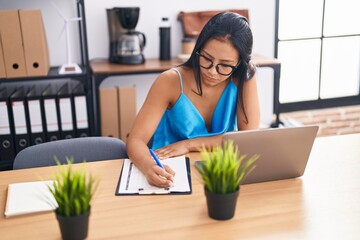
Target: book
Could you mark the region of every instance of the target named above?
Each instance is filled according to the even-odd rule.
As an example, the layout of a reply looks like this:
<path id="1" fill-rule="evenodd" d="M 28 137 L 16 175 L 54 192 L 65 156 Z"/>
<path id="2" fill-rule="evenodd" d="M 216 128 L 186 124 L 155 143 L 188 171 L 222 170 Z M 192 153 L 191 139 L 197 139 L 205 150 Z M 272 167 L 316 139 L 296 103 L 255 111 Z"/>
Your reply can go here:
<path id="1" fill-rule="evenodd" d="M 49 190 L 47 186 L 52 186 L 53 181 L 38 181 L 34 182 L 29 182 L 17 183 L 9 184 L 8 189 L 7 200 L 5 210 L 5 217 L 9 217 L 26 214 L 43 212 L 55 210 L 58 206 L 53 196 Z"/>
<path id="2" fill-rule="evenodd" d="M 146 178 L 144 174 L 140 171 L 130 159 L 125 159 L 124 161 L 115 195 L 131 195 L 154 194 L 191 194 L 192 191 L 191 186 L 190 163 L 188 158 L 184 156 L 180 156 L 178 157 L 170 158 L 162 160 L 161 163 L 167 165 L 175 171 L 174 181 L 172 186 L 168 188 L 161 188 L 153 186 L 148 183 Z"/>

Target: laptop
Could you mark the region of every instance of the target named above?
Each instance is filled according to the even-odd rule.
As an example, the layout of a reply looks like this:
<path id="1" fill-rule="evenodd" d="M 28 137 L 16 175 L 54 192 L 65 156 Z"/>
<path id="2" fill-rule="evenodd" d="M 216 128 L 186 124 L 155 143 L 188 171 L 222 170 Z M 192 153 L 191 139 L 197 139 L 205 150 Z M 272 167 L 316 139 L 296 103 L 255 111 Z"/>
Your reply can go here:
<path id="1" fill-rule="evenodd" d="M 255 163 L 256 167 L 244 180 L 241 184 L 246 184 L 285 179 L 294 178 L 302 176 L 304 173 L 313 144 L 319 127 L 317 126 L 296 126 L 298 127 L 275 128 L 230 132 L 224 134 L 222 139 L 223 143 L 226 140 L 233 140 L 241 154 L 245 154 L 249 157 L 255 154 L 261 155 Z"/>

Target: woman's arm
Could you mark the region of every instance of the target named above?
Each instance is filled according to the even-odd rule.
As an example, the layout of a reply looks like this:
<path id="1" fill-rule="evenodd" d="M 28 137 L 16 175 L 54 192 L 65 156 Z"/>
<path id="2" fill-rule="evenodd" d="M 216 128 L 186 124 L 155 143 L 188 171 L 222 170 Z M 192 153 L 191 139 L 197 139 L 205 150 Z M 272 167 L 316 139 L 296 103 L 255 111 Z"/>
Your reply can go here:
<path id="1" fill-rule="evenodd" d="M 174 173 L 169 167 L 165 166 L 165 170 L 157 166 L 150 154 L 147 144 L 154 133 L 166 109 L 173 101 L 177 99 L 180 93 L 180 85 L 176 73 L 170 70 L 160 74 L 151 87 L 144 103 L 136 118 L 132 129 L 127 140 L 127 152 L 129 157 L 146 177 L 149 183 L 161 187 L 167 187 L 171 185 Z"/>
<path id="2" fill-rule="evenodd" d="M 203 149 L 205 147 L 206 149 L 210 149 L 215 146 L 217 146 L 221 144 L 222 136 L 222 134 L 218 135 L 209 137 L 202 137 L 184 140 L 168 145 L 155 151 L 158 157 L 161 158 L 166 158 L 178 156 L 194 151 L 199 151 Z"/>
<path id="3" fill-rule="evenodd" d="M 248 122 L 238 103 L 237 115 L 238 127 L 239 130 L 245 130 L 258 129 L 260 126 L 260 110 L 258 93 L 256 76 L 255 74 L 252 78 L 244 82 L 243 93 L 243 101 L 246 114 Z"/>

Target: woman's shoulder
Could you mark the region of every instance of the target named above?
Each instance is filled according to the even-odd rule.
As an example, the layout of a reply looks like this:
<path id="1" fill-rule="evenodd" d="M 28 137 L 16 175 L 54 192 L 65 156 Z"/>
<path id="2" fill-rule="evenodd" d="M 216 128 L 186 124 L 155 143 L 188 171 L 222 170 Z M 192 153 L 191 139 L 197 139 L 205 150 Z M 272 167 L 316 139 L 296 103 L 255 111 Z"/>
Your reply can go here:
<path id="1" fill-rule="evenodd" d="M 178 78 L 178 74 L 175 69 L 177 68 L 172 68 L 162 72 L 159 76 L 159 78 L 164 79 L 168 79 L 170 81 L 174 80 Z"/>
<path id="2" fill-rule="evenodd" d="M 178 74 L 175 70 L 171 69 L 169 69 L 159 74 L 155 81 L 154 82 L 151 88 L 151 92 L 155 94 L 159 94 L 170 103 L 168 104 L 171 105 L 177 100 L 181 91 L 180 79 Z"/>
<path id="3" fill-rule="evenodd" d="M 187 69 L 185 69 L 182 67 L 177 67 L 175 68 L 169 69 L 161 73 L 156 80 L 156 82 L 171 89 L 175 88 L 173 87 L 180 89 L 180 83 L 182 80 L 184 75 L 188 74 L 186 73 Z"/>

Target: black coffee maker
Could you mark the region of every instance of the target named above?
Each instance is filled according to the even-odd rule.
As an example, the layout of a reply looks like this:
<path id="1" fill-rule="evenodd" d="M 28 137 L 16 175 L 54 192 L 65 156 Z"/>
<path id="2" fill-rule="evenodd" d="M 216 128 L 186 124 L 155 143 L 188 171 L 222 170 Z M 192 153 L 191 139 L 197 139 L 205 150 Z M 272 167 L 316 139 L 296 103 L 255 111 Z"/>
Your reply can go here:
<path id="1" fill-rule="evenodd" d="M 130 64 L 140 64 L 144 63 L 145 59 L 143 53 L 142 53 L 146 43 L 146 39 L 144 34 L 135 30 L 138 21 L 140 8 L 138 7 L 116 7 L 111 9 L 107 9 L 108 25 L 110 41 L 110 45 L 109 60 L 111 63 Z"/>

